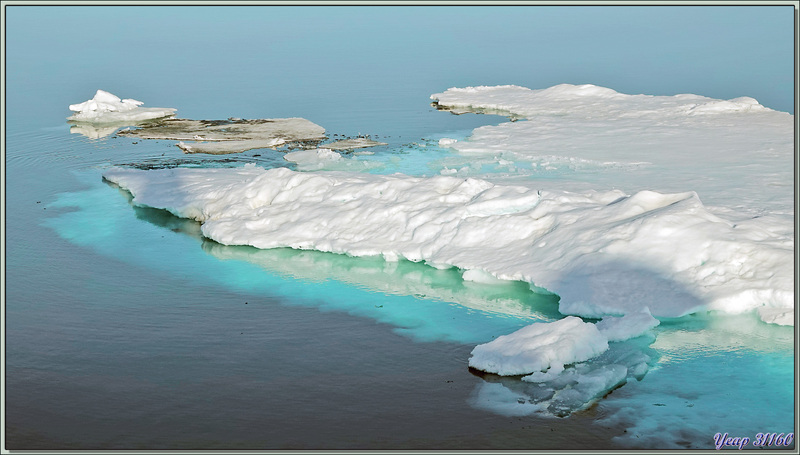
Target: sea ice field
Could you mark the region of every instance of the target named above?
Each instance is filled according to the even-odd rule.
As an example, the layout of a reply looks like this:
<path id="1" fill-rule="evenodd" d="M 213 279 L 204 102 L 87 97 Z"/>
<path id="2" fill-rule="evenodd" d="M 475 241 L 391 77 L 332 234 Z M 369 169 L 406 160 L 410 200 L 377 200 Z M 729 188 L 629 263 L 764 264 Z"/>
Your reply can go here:
<path id="1" fill-rule="evenodd" d="M 464 138 L 443 137 L 411 152 L 424 163 L 429 148 L 440 148 L 416 174 L 401 173 L 379 156 L 344 154 L 320 147 L 283 153 L 284 166 L 244 163 L 194 165 L 166 164 L 157 170 L 115 165 L 80 174 L 90 190 L 62 195 L 46 207 L 74 209 L 44 222 L 65 238 L 115 256 L 123 237 L 137 238 L 126 258 L 174 273 L 197 275 L 145 251 L 153 248 L 127 219 L 141 210 L 161 210 L 182 235 L 203 241 L 193 254 L 250 268 L 248 273 L 202 271 L 225 285 L 253 290 L 285 275 L 352 289 L 328 294 L 326 307 L 380 321 L 418 342 L 441 341 L 476 344 L 463 363 L 486 379 L 468 400 L 474 407 L 499 414 L 560 419 L 603 403 L 606 421 L 627 427 L 614 443 L 638 448 L 644 427 L 666 438 L 658 446 L 694 447 L 701 433 L 713 433 L 716 424 L 700 380 L 665 392 L 661 380 L 701 366 L 714 356 L 754 356 L 784 365 L 786 384 L 769 389 L 771 419 L 786 418 L 766 425 L 790 427 L 793 306 L 792 116 L 765 108 L 752 99 L 715 100 L 693 95 L 665 97 L 620 94 L 608 88 L 564 84 L 538 91 L 516 86 L 455 88 L 430 97 L 440 106 L 510 113 L 518 121 L 479 127 Z M 142 118 L 137 106 L 125 111 L 126 101 L 97 92 L 109 100 L 112 121 L 135 124 Z M 696 176 L 725 172 L 729 181 L 760 182 L 760 189 L 738 189 L 735 197 L 713 180 Z M 269 294 L 298 297 L 296 286 L 269 284 Z M 388 296 L 381 304 L 364 304 L 359 288 Z M 744 432 L 749 421 L 733 422 L 725 415 L 725 427 Z M 594 189 L 585 188 L 588 173 L 600 175 Z M 726 346 L 732 332 L 748 341 Z M 639 396 L 643 410 L 629 409 Z M 605 188 L 610 173 L 618 184 Z M 302 293 L 321 292 L 311 284 Z M 677 362 L 670 357 L 675 350 L 683 354 Z M 110 123 L 95 113 L 96 123 Z M 436 283 L 440 273 L 449 284 Z M 172 117 L 174 110 L 156 110 Z M 93 109 L 92 101 L 77 106 Z"/>
<path id="2" fill-rule="evenodd" d="M 415 98 L 386 89 L 382 97 L 344 101 L 328 90 L 337 105 L 314 102 L 319 96 L 258 108 L 240 100 L 226 104 L 187 95 L 154 97 L 99 85 L 49 110 L 58 114 L 11 119 L 6 135 L 6 449 L 217 450 L 255 449 L 626 450 L 735 448 L 746 436 L 749 450 L 774 433 L 768 449 L 795 449 L 795 115 L 765 106 L 745 92 L 724 100 L 703 94 L 625 93 L 600 84 L 460 85 L 443 77 Z"/>

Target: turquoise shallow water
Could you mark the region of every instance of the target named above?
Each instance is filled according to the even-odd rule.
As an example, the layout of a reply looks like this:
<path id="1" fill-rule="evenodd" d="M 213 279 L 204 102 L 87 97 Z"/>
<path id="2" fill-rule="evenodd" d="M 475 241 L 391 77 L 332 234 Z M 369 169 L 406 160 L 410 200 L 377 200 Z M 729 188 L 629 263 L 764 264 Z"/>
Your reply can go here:
<path id="1" fill-rule="evenodd" d="M 108 256 L 121 258 L 142 267 L 204 283 L 214 283 L 242 292 L 271 295 L 292 302 L 371 318 L 395 326 L 396 330 L 420 341 L 444 340 L 467 344 L 484 342 L 499 334 L 512 331 L 528 323 L 558 319 L 557 297 L 536 294 L 521 283 L 494 285 L 464 282 L 456 270 L 439 270 L 412 262 L 387 263 L 382 259 L 362 259 L 326 253 L 296 251 L 287 249 L 262 251 L 248 247 L 229 247 L 201 237 L 198 223 L 179 219 L 164 211 L 132 207 L 126 192 L 103 182 L 98 171 L 77 176 L 92 188 L 86 191 L 61 195 L 46 208 L 77 209 L 46 220 L 44 224 L 55 229 L 65 239 Z"/>
<path id="2" fill-rule="evenodd" d="M 420 264 L 310 252 L 229 247 L 201 238 L 197 224 L 156 210 L 131 206 L 129 194 L 101 180 L 102 170 L 110 166 L 290 166 L 278 151 L 260 150 L 220 157 L 185 155 L 170 141 L 138 141 L 112 135 L 96 140 L 69 131 L 67 105 L 88 99 L 99 88 L 155 106 L 177 107 L 180 116 L 210 119 L 303 116 L 340 135 L 368 134 L 389 144 L 357 159 L 381 164 L 369 172 L 429 175 L 470 163 L 436 146 L 441 137 L 464 139 L 474 127 L 506 121 L 498 116 L 454 115 L 432 109 L 427 96 L 455 85 L 519 83 L 537 89 L 564 82 L 605 84 L 623 92 L 631 80 L 608 81 L 612 74 L 584 59 L 584 67 L 541 64 L 561 61 L 565 49 L 589 53 L 564 41 L 555 50 L 531 45 L 544 37 L 529 35 L 530 21 L 566 20 L 554 10 L 492 10 L 492 14 L 431 9 L 404 13 L 422 21 L 407 27 L 389 12 L 372 11 L 374 24 L 325 13 L 289 11 L 281 15 L 230 13 L 226 22 L 209 10 L 190 10 L 196 24 L 217 24 L 213 34 L 165 26 L 183 14 L 180 9 L 129 12 L 119 9 L 28 9 L 10 14 L 6 150 L 6 448 L 219 449 L 537 449 L 712 448 L 716 432 L 752 438 L 764 432 L 788 433 L 795 427 L 794 329 L 763 324 L 753 315 L 705 314 L 664 321 L 650 335 L 615 345 L 608 356 L 647 355 L 649 370 L 584 410 L 561 419 L 532 413 L 528 401 L 537 394 L 518 380 L 471 372 L 466 365 L 473 346 L 534 322 L 558 320 L 557 296 L 533 293 L 526 284 L 483 285 L 463 281 L 458 270 L 439 270 Z M 68 44 L 57 32 L 63 24 L 87 13 L 103 30 L 116 27 L 113 41 L 80 36 Z M 670 85 L 648 77 L 647 93 L 693 92 L 721 98 L 754 94 L 737 91 L 729 96 L 687 84 Z M 477 38 L 471 29 L 482 17 L 494 24 L 513 16 L 512 47 L 505 35 Z M 471 171 L 513 175 L 511 170 L 489 166 Z M 534 59 L 518 59 L 519 49 L 539 49 Z M 569 173 L 551 173 L 539 179 L 573 179 Z M 108 59 L 79 59 L 79 49 Z M 162 44 L 189 37 L 179 50 Z M 124 67 L 135 56 L 140 73 Z"/>

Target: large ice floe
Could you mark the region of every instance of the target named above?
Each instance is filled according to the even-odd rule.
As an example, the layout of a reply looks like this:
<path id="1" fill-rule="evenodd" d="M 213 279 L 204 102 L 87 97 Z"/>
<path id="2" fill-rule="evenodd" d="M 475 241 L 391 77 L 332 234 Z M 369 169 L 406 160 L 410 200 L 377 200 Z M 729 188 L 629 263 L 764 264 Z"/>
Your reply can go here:
<path id="1" fill-rule="evenodd" d="M 402 258 L 439 267 L 457 267 L 466 271 L 478 271 L 505 280 L 522 280 L 560 295 L 561 313 L 590 317 L 636 313 L 647 307 L 655 317 L 677 317 L 697 311 L 714 310 L 736 313 L 764 307 L 789 309 L 793 307 L 792 240 L 761 225 L 738 226 L 708 212 L 695 193 L 661 194 L 645 190 L 630 196 L 617 191 L 578 193 L 493 184 L 485 180 L 441 176 L 425 178 L 334 172 L 308 173 L 248 166 L 234 169 L 168 169 L 158 170 L 110 169 L 103 177 L 132 192 L 136 204 L 166 209 L 176 215 L 201 221 L 204 236 L 228 245 L 249 245 L 259 248 L 291 247 L 362 256 L 382 255 L 389 260 Z"/>
<path id="2" fill-rule="evenodd" d="M 514 162 L 518 173 L 547 180 L 542 188 L 574 191 L 615 187 L 629 193 L 644 189 L 665 193 L 696 192 L 707 206 L 733 216 L 750 217 L 766 213 L 793 216 L 793 186 L 794 116 L 766 108 L 750 97 L 722 100 L 688 94 L 671 96 L 627 95 L 599 86 L 562 84 L 538 91 L 516 86 L 452 88 L 431 96 L 436 107 L 464 112 L 489 112 L 527 119 L 477 128 L 466 141 L 441 140 L 440 144 L 457 152 L 462 161 L 454 160 L 448 167 L 475 166 L 476 162 Z"/>
<path id="3" fill-rule="evenodd" d="M 444 175 L 424 177 L 353 172 L 371 169 L 369 161 L 355 162 L 330 149 L 303 150 L 285 155 L 300 171 L 251 165 L 238 168 L 108 169 L 103 177 L 132 193 L 134 204 L 168 210 L 175 215 L 200 221 L 203 235 L 224 245 L 248 245 L 262 249 L 283 247 L 426 263 L 434 268 L 459 268 L 465 281 L 488 282 L 502 280 L 525 281 L 534 291 L 559 295 L 558 311 L 568 317 L 552 322 L 538 322 L 474 348 L 469 364 L 486 376 L 485 386 L 475 394 L 475 404 L 511 414 L 538 412 L 563 415 L 582 409 L 632 378 L 641 379 L 654 359 L 638 341 L 662 320 L 700 312 L 750 313 L 771 324 L 794 325 L 793 116 L 765 108 L 749 97 L 723 101 L 692 95 L 661 96 L 625 95 L 603 87 L 564 85 L 539 90 L 511 86 L 453 89 L 432 96 L 440 108 L 464 112 L 500 113 L 521 121 L 479 128 L 466 140 L 440 139 L 439 144 L 452 150 L 454 159 L 511 162 L 527 171 L 512 175 L 441 170 Z M 602 319 L 597 324 L 580 318 Z"/>

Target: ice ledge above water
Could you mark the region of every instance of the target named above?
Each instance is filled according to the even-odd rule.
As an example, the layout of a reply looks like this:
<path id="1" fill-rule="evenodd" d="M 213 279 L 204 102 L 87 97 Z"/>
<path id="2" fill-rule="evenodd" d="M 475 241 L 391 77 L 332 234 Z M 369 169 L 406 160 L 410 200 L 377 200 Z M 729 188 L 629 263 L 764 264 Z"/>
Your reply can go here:
<path id="1" fill-rule="evenodd" d="M 466 87 L 462 88 L 449 88 L 444 92 L 431 95 L 430 98 L 439 109 L 448 110 L 458 113 L 474 112 L 493 113 L 515 117 L 526 117 L 551 114 L 577 116 L 589 115 L 622 116 L 672 115 L 677 116 L 751 112 L 776 112 L 763 106 L 751 97 L 740 97 L 729 100 L 720 100 L 692 94 L 683 94 L 671 96 L 631 95 L 620 93 L 612 89 L 589 84 L 579 85 L 561 84 L 549 88 L 536 90 L 514 85 Z"/>
<path id="2" fill-rule="evenodd" d="M 677 317 L 694 312 L 712 310 L 740 313 L 764 307 L 793 311 L 793 239 L 771 232 L 769 226 L 754 222 L 743 228 L 709 213 L 694 192 L 670 194 L 643 191 L 630 196 L 618 191 L 579 193 L 540 190 L 530 186 L 504 186 L 483 180 L 448 177 L 415 178 L 398 174 L 388 176 L 345 172 L 307 173 L 247 166 L 233 169 L 107 170 L 103 177 L 132 192 L 136 204 L 166 209 L 176 215 L 199 220 L 205 236 L 227 245 L 250 245 L 259 248 L 287 247 L 362 256 L 381 255 L 388 259 L 404 258 L 438 267 L 454 266 L 464 270 L 476 270 L 500 279 L 524 281 L 561 295 L 560 313 L 594 318 L 639 313 L 645 305 L 655 317 Z M 780 323 L 790 318 L 764 313 L 765 321 Z"/>

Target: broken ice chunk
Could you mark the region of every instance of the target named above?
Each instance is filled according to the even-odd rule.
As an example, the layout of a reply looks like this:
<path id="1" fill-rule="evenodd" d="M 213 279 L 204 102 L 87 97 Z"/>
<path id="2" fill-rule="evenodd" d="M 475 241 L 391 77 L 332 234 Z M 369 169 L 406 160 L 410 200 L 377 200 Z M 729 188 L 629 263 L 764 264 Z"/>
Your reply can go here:
<path id="1" fill-rule="evenodd" d="M 660 321 L 652 316 L 648 308 L 644 308 L 643 312 L 631 313 L 621 317 L 608 316 L 604 318 L 596 324 L 598 330 L 608 338 L 608 341 L 622 341 L 640 336 L 650 329 L 659 325 Z"/>
<path id="2" fill-rule="evenodd" d="M 82 103 L 70 105 L 69 109 L 75 113 L 67 120 L 78 122 L 101 123 L 118 123 L 122 126 L 134 124 L 138 122 L 172 116 L 177 110 L 173 108 L 141 108 L 143 102 L 132 99 L 122 99 L 106 91 L 98 90 L 93 98 Z"/>
<path id="3" fill-rule="evenodd" d="M 562 371 L 565 365 L 588 360 L 608 350 L 607 338 L 593 324 L 584 322 L 579 318 L 570 316 L 558 321 L 547 323 L 534 323 L 508 335 L 501 336 L 490 342 L 474 347 L 469 363 L 470 367 L 504 376 L 529 374 L 553 369 L 553 373 Z"/>

